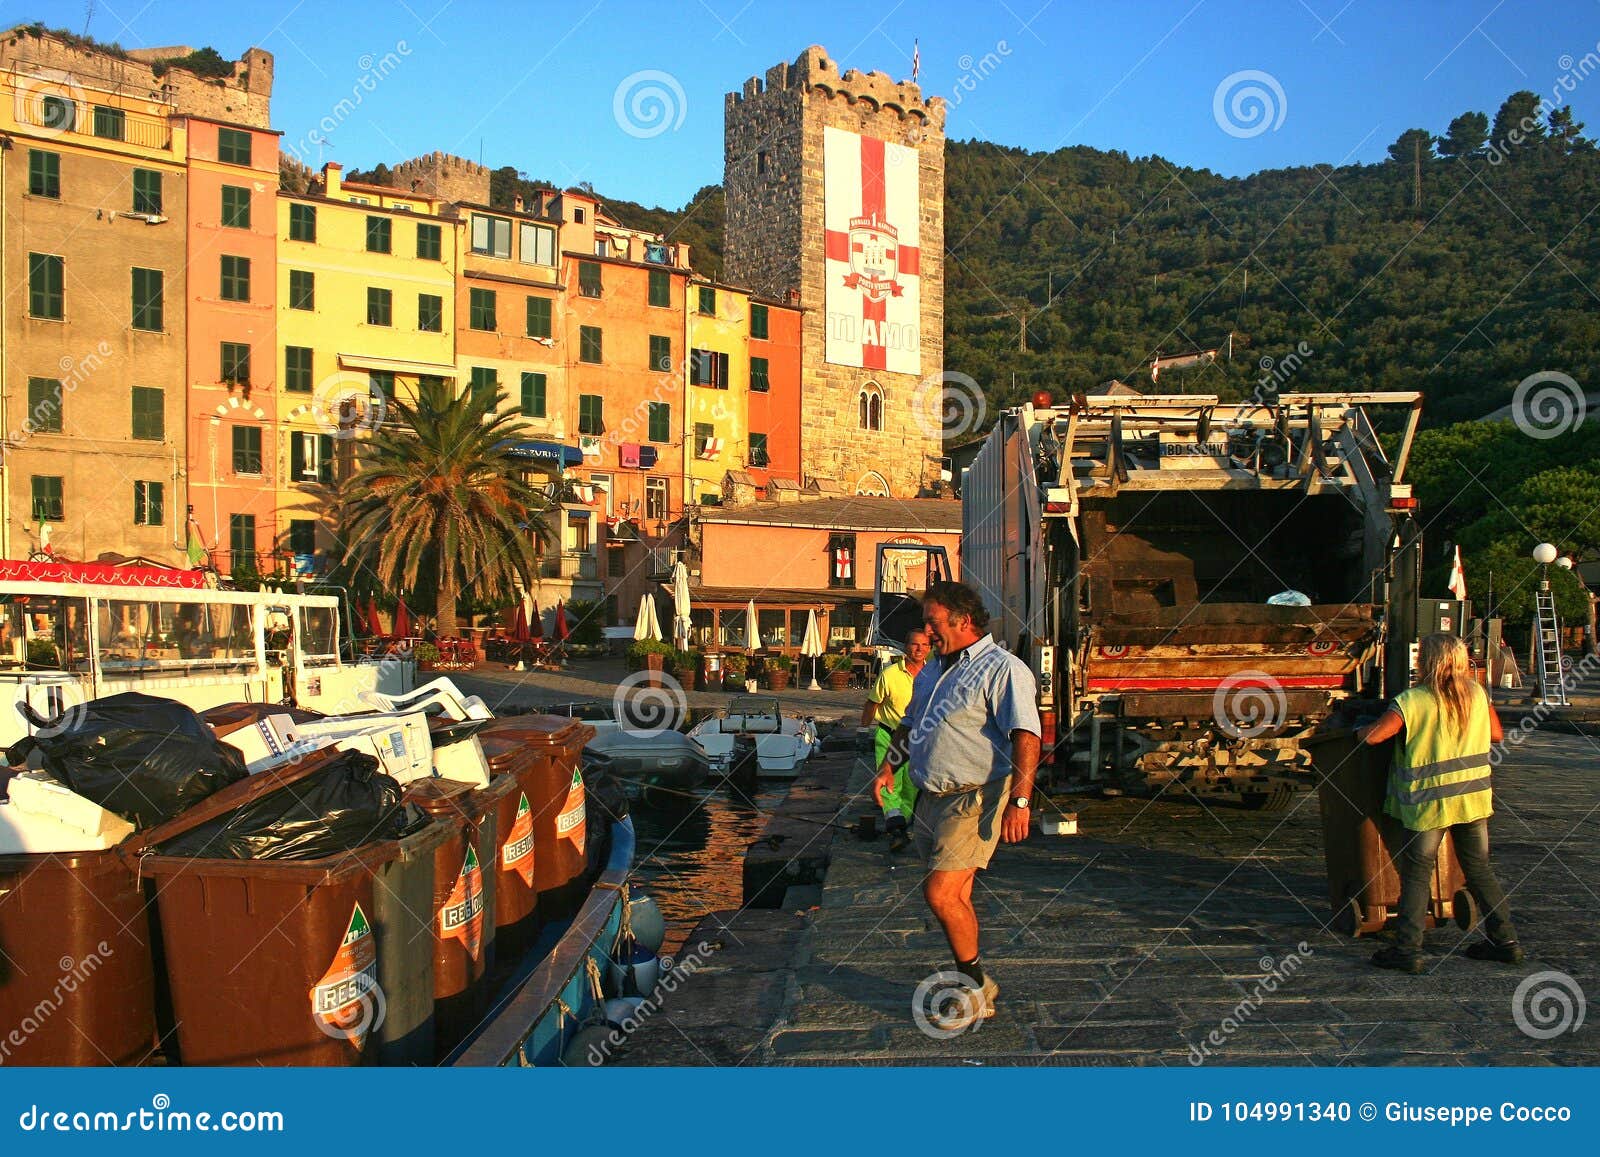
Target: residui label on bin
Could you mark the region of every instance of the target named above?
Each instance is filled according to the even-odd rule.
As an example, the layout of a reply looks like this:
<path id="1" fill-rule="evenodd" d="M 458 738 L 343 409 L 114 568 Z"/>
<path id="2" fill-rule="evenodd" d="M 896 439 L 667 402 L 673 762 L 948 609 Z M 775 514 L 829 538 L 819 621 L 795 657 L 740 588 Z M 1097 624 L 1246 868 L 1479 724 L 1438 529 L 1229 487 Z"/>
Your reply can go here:
<path id="1" fill-rule="evenodd" d="M 331 1035 L 342 1034 L 359 1049 L 376 1018 L 372 1015 L 370 994 L 378 989 L 376 944 L 369 921 L 358 902 L 354 907 L 345 935 L 327 971 L 310 993 L 313 1016 Z"/>
<path id="2" fill-rule="evenodd" d="M 534 875 L 534 851 L 533 828 L 530 805 L 526 793 L 521 793 L 515 820 L 508 839 L 501 847 L 501 863 L 504 870 L 517 872 L 527 886 L 532 887 Z"/>
<path id="3" fill-rule="evenodd" d="M 461 941 L 473 960 L 477 960 L 481 950 L 484 900 L 481 865 L 474 846 L 469 845 L 465 859 L 452 891 L 440 913 L 440 933 L 443 938 L 454 937 Z"/>
<path id="4" fill-rule="evenodd" d="M 575 770 L 569 788 L 569 792 L 563 811 L 557 816 L 556 829 L 558 837 L 572 838 L 580 854 L 585 850 L 585 825 L 586 809 L 584 789 L 580 772 Z"/>

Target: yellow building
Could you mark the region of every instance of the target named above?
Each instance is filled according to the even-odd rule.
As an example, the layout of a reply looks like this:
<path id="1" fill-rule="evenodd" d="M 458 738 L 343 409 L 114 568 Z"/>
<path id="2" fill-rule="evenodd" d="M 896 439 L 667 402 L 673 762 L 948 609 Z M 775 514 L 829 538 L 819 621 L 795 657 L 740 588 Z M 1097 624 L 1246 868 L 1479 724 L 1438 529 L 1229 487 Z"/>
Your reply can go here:
<path id="1" fill-rule="evenodd" d="M 731 470 L 743 470 L 749 465 L 750 299 L 749 291 L 697 278 L 689 280 L 686 316 L 688 359 L 684 432 L 685 444 L 685 507 L 720 501 L 724 476 Z"/>
<path id="2" fill-rule="evenodd" d="M 329 163 L 306 191 L 278 194 L 278 379 L 281 385 L 278 432 L 279 508 L 289 547 L 303 570 L 310 555 L 319 569 L 337 560 L 327 521 L 331 484 L 353 470 L 358 440 L 384 418 L 393 397 L 414 398 L 421 378 L 456 379 L 456 273 L 460 241 L 458 220 L 441 215 L 445 203 L 435 196 L 343 181 L 340 165 Z"/>

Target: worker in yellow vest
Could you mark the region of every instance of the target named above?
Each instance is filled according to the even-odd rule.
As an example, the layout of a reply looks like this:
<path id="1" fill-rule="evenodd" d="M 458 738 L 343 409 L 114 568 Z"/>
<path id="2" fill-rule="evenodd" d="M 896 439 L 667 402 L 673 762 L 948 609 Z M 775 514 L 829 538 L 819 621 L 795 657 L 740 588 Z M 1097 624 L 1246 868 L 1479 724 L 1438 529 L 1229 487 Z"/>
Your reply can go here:
<path id="1" fill-rule="evenodd" d="M 1485 916 L 1486 939 L 1469 945 L 1464 954 L 1473 959 L 1518 964 L 1525 958 L 1511 920 L 1506 896 L 1489 863 L 1488 817 L 1492 814 L 1490 743 L 1502 740 L 1502 727 L 1485 691 L 1473 677 L 1466 644 L 1454 635 L 1432 634 L 1420 640 L 1418 659 L 1419 684 L 1397 695 L 1383 716 L 1357 734 L 1369 745 L 1379 744 L 1403 732 L 1389 777 L 1384 811 L 1404 828 L 1390 850 L 1401 879 L 1399 916 L 1393 944 L 1372 956 L 1373 965 L 1413 973 L 1423 972 L 1422 950 L 1424 926 L 1438 852 L 1445 832 L 1450 830 L 1468 888 Z"/>
<path id="2" fill-rule="evenodd" d="M 881 768 L 894 734 L 911 699 L 914 678 L 927 662 L 931 649 L 928 633 L 919 627 L 907 635 L 905 658 L 884 667 L 870 690 L 861 718 L 862 727 L 874 727 L 874 768 Z M 909 823 L 918 790 L 910 780 L 907 767 L 903 762 L 896 772 L 893 786 L 881 792 L 877 800 L 883 810 L 891 851 L 899 851 L 910 842 Z"/>

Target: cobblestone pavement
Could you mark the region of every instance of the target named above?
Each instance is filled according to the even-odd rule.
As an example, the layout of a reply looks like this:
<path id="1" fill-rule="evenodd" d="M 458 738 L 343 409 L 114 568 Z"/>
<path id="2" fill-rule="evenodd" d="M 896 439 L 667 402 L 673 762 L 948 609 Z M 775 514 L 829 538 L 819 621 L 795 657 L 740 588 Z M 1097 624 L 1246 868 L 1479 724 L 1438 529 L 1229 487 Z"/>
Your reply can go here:
<path id="1" fill-rule="evenodd" d="M 976 888 L 985 963 L 1002 987 L 998 1014 L 974 1032 L 949 1040 L 929 1039 L 910 1017 L 911 990 L 925 975 L 950 965 L 944 940 L 920 898 L 921 870 L 908 854 L 891 855 L 884 844 L 839 837 L 819 905 L 799 941 L 774 1024 L 748 1056 L 717 1055 L 717 1063 L 794 1064 L 883 1063 L 1521 1065 L 1600 1063 L 1600 1029 L 1593 1014 L 1582 1027 L 1541 1040 L 1519 1028 L 1512 1001 L 1522 981 L 1546 971 L 1523 1017 L 1536 1031 L 1567 1002 L 1600 997 L 1600 741 L 1541 732 L 1532 735 L 1496 773 L 1497 813 L 1492 821 L 1493 858 L 1530 957 L 1520 968 L 1472 961 L 1459 952 L 1469 938 L 1453 926 L 1428 933 L 1429 972 L 1414 978 L 1370 967 L 1373 939 L 1354 940 L 1331 930 L 1317 800 L 1305 793 L 1284 813 L 1250 812 L 1165 799 L 1058 800 L 1080 816 L 1080 837 L 1033 837 L 1021 848 L 1003 848 Z M 704 1063 L 684 1051 L 676 1063 Z"/>

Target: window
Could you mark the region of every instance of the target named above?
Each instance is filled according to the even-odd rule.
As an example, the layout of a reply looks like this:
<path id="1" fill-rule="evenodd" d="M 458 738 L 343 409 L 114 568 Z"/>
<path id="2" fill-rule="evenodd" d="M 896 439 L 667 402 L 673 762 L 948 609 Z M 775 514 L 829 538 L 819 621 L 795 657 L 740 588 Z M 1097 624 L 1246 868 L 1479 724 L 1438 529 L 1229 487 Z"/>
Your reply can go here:
<path id="1" fill-rule="evenodd" d="M 366 250 L 370 252 L 392 253 L 392 222 L 387 217 L 369 216 L 366 219 Z"/>
<path id="2" fill-rule="evenodd" d="M 547 416 L 546 405 L 546 393 L 547 379 L 544 373 L 525 371 L 521 373 L 521 388 L 520 407 L 523 417 L 543 418 Z"/>
<path id="3" fill-rule="evenodd" d="M 486 216 L 481 214 L 473 214 L 471 218 L 471 248 L 474 253 L 501 258 L 510 258 L 510 221 L 506 219 Z"/>
<path id="4" fill-rule="evenodd" d="M 380 396 L 387 400 L 393 400 L 395 396 L 395 373 L 391 371 L 371 370 L 369 374 L 369 396 L 374 395 Z M 422 383 L 419 378 L 419 388 Z"/>
<path id="5" fill-rule="evenodd" d="M 249 385 L 251 349 L 249 345 L 244 343 L 222 342 L 220 346 L 221 380 L 225 383 L 235 385 Z"/>
<path id="6" fill-rule="evenodd" d="M 663 520 L 667 517 L 669 493 L 667 478 L 647 478 L 645 485 L 645 515 L 647 519 Z"/>
<path id="7" fill-rule="evenodd" d="M 768 358 L 751 357 L 750 362 L 750 388 L 752 392 L 770 392 L 770 375 L 769 362 Z"/>
<path id="8" fill-rule="evenodd" d="M 579 409 L 578 430 L 580 434 L 595 436 L 603 434 L 605 430 L 603 416 L 603 398 L 599 395 L 584 394 L 579 396 Z"/>
<path id="9" fill-rule="evenodd" d="M 492 290 L 472 288 L 469 295 L 469 324 L 471 329 L 491 332 L 496 329 L 496 293 Z"/>
<path id="10" fill-rule="evenodd" d="M 289 210 L 289 239 L 294 241 L 315 242 L 317 238 L 317 211 L 314 205 L 291 203 Z"/>
<path id="11" fill-rule="evenodd" d="M 442 332 L 442 297 L 438 295 L 418 294 L 418 330 L 425 332 Z"/>
<path id="12" fill-rule="evenodd" d="M 698 313 L 715 316 L 716 310 L 716 291 L 714 287 L 708 286 L 701 286 L 698 291 Z"/>
<path id="13" fill-rule="evenodd" d="M 551 266 L 556 265 L 555 254 L 556 231 L 550 227 L 526 223 L 520 225 L 520 258 L 522 262 Z"/>
<path id="14" fill-rule="evenodd" d="M 757 433 L 752 431 L 749 436 L 749 466 L 763 468 L 769 465 L 767 442 L 767 435 L 763 433 Z"/>
<path id="15" fill-rule="evenodd" d="M 125 110 L 98 105 L 93 108 L 92 133 L 97 137 L 121 141 L 125 140 L 126 126 Z"/>
<path id="16" fill-rule="evenodd" d="M 133 439 L 140 440 L 161 441 L 164 437 L 164 390 L 160 388 L 135 386 L 131 390 L 131 431 Z"/>
<path id="17" fill-rule="evenodd" d="M 262 471 L 262 433 L 260 427 L 240 425 L 233 425 L 232 430 L 232 460 L 234 473 L 248 475 L 260 475 Z"/>
<path id="18" fill-rule="evenodd" d="M 624 578 L 627 572 L 626 548 L 616 545 L 608 545 L 606 552 L 608 578 Z"/>
<path id="19" fill-rule="evenodd" d="M 231 571 L 235 573 L 257 570 L 255 553 L 256 533 L 256 520 L 254 515 L 240 514 L 231 514 L 230 519 L 230 531 Z"/>
<path id="20" fill-rule="evenodd" d="M 883 397 L 881 389 L 876 383 L 869 382 L 859 393 L 859 428 L 870 430 L 883 430 Z"/>
<path id="21" fill-rule="evenodd" d="M 727 389 L 729 374 L 729 354 L 707 350 L 697 349 L 691 352 L 691 384 L 705 386 L 718 389 Z"/>
<path id="22" fill-rule="evenodd" d="M 367 291 L 367 325 L 388 326 L 392 325 L 392 294 L 390 290 L 370 286 Z"/>
<path id="23" fill-rule="evenodd" d="M 28 381 L 28 422 L 33 432 L 58 433 L 63 432 L 63 419 L 64 401 L 62 383 L 57 379 L 30 377 Z"/>
<path id="24" fill-rule="evenodd" d="M 134 524 L 144 526 L 160 526 L 164 524 L 164 483 L 156 481 L 134 481 Z"/>
<path id="25" fill-rule="evenodd" d="M 29 193 L 34 196 L 59 199 L 60 195 L 60 157 L 57 153 L 41 150 L 29 149 Z"/>
<path id="26" fill-rule="evenodd" d="M 604 257 L 609 255 L 611 246 L 607 240 L 597 237 L 594 241 L 594 252 L 596 256 Z"/>
<path id="27" fill-rule="evenodd" d="M 648 305 L 655 307 L 671 307 L 671 276 L 667 271 L 653 269 L 648 272 Z"/>
<path id="28" fill-rule="evenodd" d="M 286 346 L 285 353 L 284 389 L 291 392 L 310 392 L 312 388 L 313 366 L 313 350 L 309 347 Z"/>
<path id="29" fill-rule="evenodd" d="M 661 372 L 670 372 L 672 368 L 672 349 L 670 336 L 652 335 L 649 338 L 649 368 Z"/>
<path id="30" fill-rule="evenodd" d="M 710 423 L 694 423 L 694 450 L 697 457 L 705 455 L 709 442 L 715 435 L 715 426 Z"/>
<path id="31" fill-rule="evenodd" d="M 648 408 L 648 440 L 653 443 L 669 443 L 671 436 L 671 404 L 664 402 L 650 402 Z"/>
<path id="32" fill-rule="evenodd" d="M 661 243 L 647 242 L 644 247 L 644 260 L 649 263 L 663 265 L 671 264 L 668 245 Z"/>
<path id="33" fill-rule="evenodd" d="M 223 185 L 222 190 L 221 226 L 225 227 L 249 229 L 251 224 L 251 192 L 249 188 Z"/>
<path id="34" fill-rule="evenodd" d="M 76 103 L 61 96 L 47 95 L 42 98 L 40 126 L 56 132 L 73 131 L 76 127 Z"/>
<path id="35" fill-rule="evenodd" d="M 293 431 L 290 438 L 290 459 L 291 479 L 296 482 L 331 482 L 333 478 L 333 464 L 334 452 L 332 435 L 311 432 Z M 295 553 L 310 553 L 310 551 L 298 551 Z"/>
<path id="36" fill-rule="evenodd" d="M 314 275 L 311 271 L 289 270 L 289 295 L 288 308 L 293 309 L 310 311 L 314 309 L 315 285 Z"/>
<path id="37" fill-rule="evenodd" d="M 134 329 L 159 332 L 164 328 L 164 274 L 161 270 L 134 268 L 131 272 L 132 289 L 131 298 L 132 309 L 131 324 Z"/>
<path id="38" fill-rule="evenodd" d="M 574 207 L 574 222 L 580 224 L 585 223 L 585 209 L 581 207 Z"/>
<path id="39" fill-rule="evenodd" d="M 309 519 L 291 519 L 290 523 L 288 541 L 290 552 L 298 556 L 314 555 L 316 548 L 316 521 Z"/>
<path id="40" fill-rule="evenodd" d="M 135 169 L 133 173 L 133 189 L 132 212 L 158 215 L 163 212 L 162 174 L 155 170 Z"/>
<path id="41" fill-rule="evenodd" d="M 600 327 L 580 326 L 580 361 L 593 364 L 598 364 L 602 362 L 603 349 L 603 336 Z"/>
<path id="42" fill-rule="evenodd" d="M 220 259 L 221 275 L 220 296 L 223 301 L 248 302 L 250 298 L 250 259 L 238 256 L 222 255 Z"/>
<path id="43" fill-rule="evenodd" d="M 750 334 L 752 338 L 766 340 L 769 336 L 769 317 L 768 306 L 752 303 L 750 314 Z"/>
<path id="44" fill-rule="evenodd" d="M 535 338 L 548 338 L 552 336 L 552 299 L 529 295 L 526 300 L 526 328 L 527 336 Z"/>
<path id="45" fill-rule="evenodd" d="M 440 226 L 419 223 L 417 227 L 416 254 L 419 259 L 440 260 L 442 251 L 442 235 Z"/>
<path id="46" fill-rule="evenodd" d="M 33 475 L 31 479 L 31 521 L 36 523 L 42 521 L 59 522 L 64 520 L 63 478 L 59 476 L 45 476 Z"/>
<path id="47" fill-rule="evenodd" d="M 589 261 L 580 261 L 578 265 L 579 275 L 579 291 L 582 296 L 599 298 L 602 294 L 602 269 L 600 263 Z"/>
<path id="48" fill-rule="evenodd" d="M 855 588 L 856 534 L 835 533 L 829 536 L 827 550 L 828 584 L 830 588 Z"/>
<path id="49" fill-rule="evenodd" d="M 469 386 L 471 402 L 475 405 L 482 405 L 493 410 L 493 400 L 498 392 L 499 385 L 497 369 L 475 366 L 471 369 Z"/>
<path id="50" fill-rule="evenodd" d="M 36 318 L 62 320 L 64 315 L 64 266 L 62 256 L 30 253 L 28 257 L 29 271 L 29 315 Z"/>
<path id="51" fill-rule="evenodd" d="M 249 132 L 235 129 L 219 128 L 218 137 L 218 159 L 221 163 L 247 166 L 252 163 L 252 136 Z"/>

